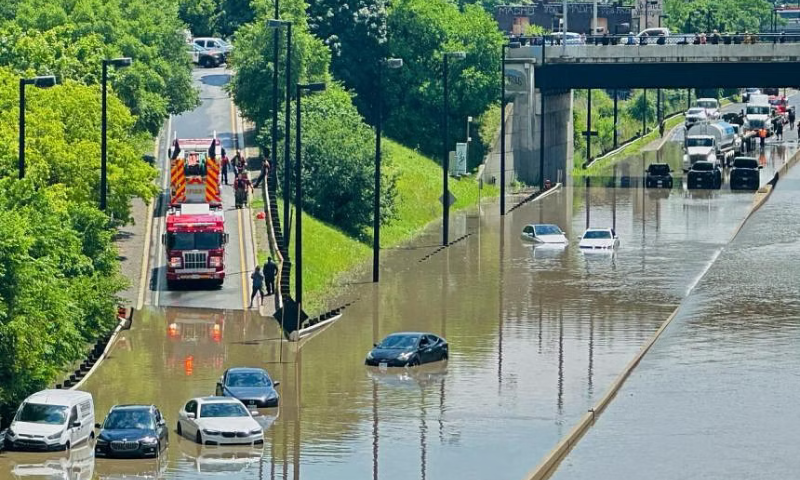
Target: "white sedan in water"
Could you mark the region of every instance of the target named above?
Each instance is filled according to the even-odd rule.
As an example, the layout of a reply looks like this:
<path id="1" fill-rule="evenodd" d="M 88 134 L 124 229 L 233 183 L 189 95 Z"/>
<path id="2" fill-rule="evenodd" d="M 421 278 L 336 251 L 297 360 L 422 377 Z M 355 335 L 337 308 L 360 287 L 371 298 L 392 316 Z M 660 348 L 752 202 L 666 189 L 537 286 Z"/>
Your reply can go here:
<path id="1" fill-rule="evenodd" d="M 549 245 L 553 244 L 558 245 L 566 245 L 568 241 L 565 234 L 558 226 L 551 224 L 531 224 L 524 227 L 521 235 L 523 240 L 531 241 L 538 245 Z"/>
<path id="2" fill-rule="evenodd" d="M 586 230 L 581 238 L 580 237 L 579 248 L 583 251 L 592 251 L 596 250 L 603 251 L 612 251 L 618 247 L 620 243 L 619 237 L 612 228 L 591 228 Z"/>
<path id="3" fill-rule="evenodd" d="M 180 410 L 177 426 L 177 434 L 192 438 L 202 445 L 258 445 L 263 444 L 263 428 L 255 419 L 241 401 L 231 397 L 202 397 L 189 400 Z"/>

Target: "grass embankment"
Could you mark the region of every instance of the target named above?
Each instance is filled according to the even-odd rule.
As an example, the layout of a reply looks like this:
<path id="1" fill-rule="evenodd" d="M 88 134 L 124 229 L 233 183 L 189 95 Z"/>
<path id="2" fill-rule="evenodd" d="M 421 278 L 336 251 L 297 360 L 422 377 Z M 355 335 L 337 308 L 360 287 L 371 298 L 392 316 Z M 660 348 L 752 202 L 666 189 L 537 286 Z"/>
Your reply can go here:
<path id="1" fill-rule="evenodd" d="M 384 140 L 384 158 L 389 160 L 387 170 L 398 173 L 397 190 L 397 218 L 381 229 L 381 248 L 392 247 L 410 240 L 430 223 L 441 217 L 441 205 L 438 200 L 442 190 L 440 165 L 415 151 L 390 140 Z M 335 295 L 337 286 L 346 275 L 371 259 L 371 244 L 361 242 L 331 225 L 304 214 L 303 219 L 303 252 L 304 310 L 311 315 L 318 313 L 324 308 L 326 300 Z M 450 178 L 449 188 L 457 200 L 450 210 L 454 211 L 478 205 L 478 184 L 473 176 L 458 180 Z M 259 228 L 259 261 L 262 265 L 266 259 L 268 248 L 264 239 L 263 228 Z M 481 196 L 491 197 L 499 195 L 499 188 L 485 184 Z M 257 200 L 253 202 L 254 212 L 263 211 L 263 203 L 257 194 Z M 290 243 L 290 255 L 294 257 L 294 235 Z M 294 289 L 294 274 L 291 282 Z"/>

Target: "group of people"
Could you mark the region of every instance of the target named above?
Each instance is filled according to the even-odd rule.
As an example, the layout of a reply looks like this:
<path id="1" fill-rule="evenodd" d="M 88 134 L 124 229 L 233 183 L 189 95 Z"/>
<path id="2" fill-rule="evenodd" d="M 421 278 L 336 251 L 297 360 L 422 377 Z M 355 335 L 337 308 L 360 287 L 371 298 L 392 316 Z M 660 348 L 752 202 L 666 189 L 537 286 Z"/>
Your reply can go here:
<path id="1" fill-rule="evenodd" d="M 223 184 L 228 185 L 228 176 L 229 170 L 233 170 L 235 175 L 233 184 L 235 196 L 236 208 L 241 208 L 247 205 L 247 194 L 259 186 L 261 182 L 266 180 L 270 167 L 269 159 L 270 151 L 268 148 L 262 156 L 262 162 L 260 174 L 258 178 L 255 182 L 251 182 L 245 170 L 246 165 L 244 158 L 238 149 L 233 159 L 229 160 L 223 149 L 221 164 L 221 173 Z"/>
<path id="2" fill-rule="evenodd" d="M 278 271 L 278 267 L 273 261 L 271 257 L 269 257 L 262 270 L 260 266 L 256 266 L 251 278 L 252 282 L 252 289 L 249 308 L 253 308 L 253 301 L 256 296 L 260 294 L 260 301 L 262 305 L 265 296 L 273 295 L 275 292 L 275 279 Z M 266 284 L 266 294 L 264 291 L 264 287 Z"/>

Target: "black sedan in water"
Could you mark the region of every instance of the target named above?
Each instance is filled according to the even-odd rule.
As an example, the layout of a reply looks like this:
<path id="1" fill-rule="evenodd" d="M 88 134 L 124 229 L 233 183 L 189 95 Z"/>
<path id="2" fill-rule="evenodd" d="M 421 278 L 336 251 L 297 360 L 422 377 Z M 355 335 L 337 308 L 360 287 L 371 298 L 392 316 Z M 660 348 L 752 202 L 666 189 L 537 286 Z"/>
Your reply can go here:
<path id="1" fill-rule="evenodd" d="M 687 189 L 721 189 L 722 177 L 720 170 L 713 163 L 705 161 L 699 161 L 693 164 L 687 175 Z"/>
<path id="2" fill-rule="evenodd" d="M 275 388 L 281 383 L 273 381 L 266 370 L 260 368 L 242 367 L 235 367 L 227 369 L 217 382 L 216 395 L 236 398 L 250 408 L 260 408 L 277 407 L 279 402 L 279 395 Z"/>
<path id="3" fill-rule="evenodd" d="M 746 190 L 757 190 L 760 186 L 760 174 L 759 170 L 763 167 L 758 164 L 758 159 L 751 157 L 736 157 L 733 162 L 732 168 L 730 172 L 730 188 L 733 190 L 739 189 Z"/>
<path id="4" fill-rule="evenodd" d="M 431 333 L 409 332 L 391 334 L 385 338 L 368 353 L 365 361 L 365 365 L 384 367 L 401 367 L 406 366 L 411 367 L 426 363 L 448 359 L 449 353 L 449 348 L 446 340 Z"/>
<path id="5" fill-rule="evenodd" d="M 665 163 L 654 163 L 649 165 L 646 174 L 646 188 L 662 188 L 671 189 L 673 186 L 673 179 L 671 175 L 671 170 L 669 165 Z"/>
<path id="6" fill-rule="evenodd" d="M 103 424 L 95 424 L 95 427 L 101 429 L 95 444 L 95 455 L 99 457 L 120 458 L 133 458 L 158 457 L 168 442 L 168 430 L 165 420 L 158 409 L 152 405 L 118 405 L 111 408 Z"/>

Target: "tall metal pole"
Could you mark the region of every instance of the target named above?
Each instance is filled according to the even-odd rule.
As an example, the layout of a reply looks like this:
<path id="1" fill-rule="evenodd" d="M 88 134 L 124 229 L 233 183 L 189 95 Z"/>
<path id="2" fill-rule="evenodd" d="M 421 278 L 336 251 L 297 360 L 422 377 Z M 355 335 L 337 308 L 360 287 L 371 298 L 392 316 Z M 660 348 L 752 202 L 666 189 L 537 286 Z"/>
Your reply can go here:
<path id="1" fill-rule="evenodd" d="M 445 246 L 448 244 L 449 231 L 449 188 L 448 184 L 449 176 L 449 157 L 448 138 L 449 134 L 448 127 L 449 108 L 448 71 L 448 55 L 444 54 L 444 108 L 443 131 L 443 150 L 444 154 L 443 161 L 443 194 L 442 198 L 443 208 L 443 234 L 442 245 Z"/>
<path id="2" fill-rule="evenodd" d="M 291 23 L 287 23 L 287 37 L 286 60 L 285 74 L 286 78 L 285 109 L 285 131 L 284 166 L 283 210 L 284 216 L 283 222 L 284 228 L 284 237 L 285 249 L 288 254 L 290 240 L 289 219 L 290 210 L 289 206 L 290 200 L 290 169 L 291 167 L 290 156 L 291 134 L 290 136 L 291 107 Z"/>
<path id="3" fill-rule="evenodd" d="M 273 165 L 277 170 L 278 164 L 277 160 L 278 156 L 278 141 L 277 137 L 279 100 L 278 99 L 278 81 L 279 41 L 280 33 L 278 28 L 273 28 L 273 67 L 272 90 L 272 108 L 273 112 L 271 138 L 271 142 Z M 283 241 L 284 244 L 279 246 L 285 253 L 288 249 L 285 236 L 288 226 L 285 222 L 285 217 L 282 231 L 284 232 Z M 280 14 L 278 0 L 274 0 L 274 18 L 277 20 Z M 268 184 L 268 179 L 265 179 L 265 185 Z"/>
<path id="4" fill-rule="evenodd" d="M 506 47 L 504 44 L 502 47 L 501 74 L 501 113 L 500 150 L 501 148 L 500 157 L 500 213 L 503 217 L 506 211 L 505 196 L 505 189 L 506 183 L 505 179 L 506 167 L 506 121 L 505 116 L 506 106 L 505 83 L 505 63 Z"/>
<path id="5" fill-rule="evenodd" d="M 376 111 L 376 139 L 375 162 L 374 187 L 373 224 L 373 282 L 379 282 L 379 262 L 380 240 L 380 205 L 381 183 L 381 146 L 382 112 L 382 82 L 383 64 L 379 63 L 378 68 L 377 82 L 378 86 L 377 90 Z"/>
<path id="6" fill-rule="evenodd" d="M 587 100 L 587 130 L 586 134 L 587 146 L 587 163 L 591 161 L 591 137 L 592 127 L 591 122 L 592 100 L 592 89 L 588 89 Z"/>
<path id="7" fill-rule="evenodd" d="M 300 317 L 302 310 L 302 219 L 301 158 L 301 88 L 299 84 L 296 88 L 296 123 L 295 168 L 295 210 L 296 216 L 295 225 L 296 229 L 295 236 L 295 295 L 298 312 L 298 321 L 297 328 L 300 329 Z"/>
<path id="8" fill-rule="evenodd" d="M 540 191 L 544 191 L 545 185 L 545 109 L 546 104 L 545 99 L 546 95 L 544 90 L 540 88 L 541 107 L 540 122 L 540 156 L 539 160 L 540 180 Z"/>
<path id="9" fill-rule="evenodd" d="M 647 29 L 649 26 L 649 5 L 651 0 L 645 0 L 645 24 L 644 29 Z"/>
<path id="10" fill-rule="evenodd" d="M 613 119 L 613 147 L 616 149 L 618 145 L 618 90 L 614 88 Z"/>
<path id="11" fill-rule="evenodd" d="M 597 28 L 598 8 L 598 4 L 597 0 L 593 0 L 593 12 L 591 30 L 591 35 L 594 36 L 598 35 Z"/>
<path id="12" fill-rule="evenodd" d="M 643 89 L 643 100 L 644 104 L 642 123 L 642 135 L 643 137 L 646 133 L 647 125 L 646 118 L 648 111 L 649 103 L 647 97 L 647 89 Z"/>
<path id="13" fill-rule="evenodd" d="M 102 81 L 101 134 L 101 167 L 100 190 L 100 210 L 105 211 L 107 204 L 107 80 L 108 62 L 103 59 L 102 66 Z"/>
<path id="14" fill-rule="evenodd" d="M 19 141 L 18 145 L 19 149 L 18 157 L 19 179 L 23 179 L 25 175 L 25 105 L 26 101 L 25 96 L 25 79 L 19 79 Z"/>
<path id="15" fill-rule="evenodd" d="M 662 117 L 662 107 L 661 88 L 657 89 L 657 108 L 656 117 L 659 128 L 660 128 Z"/>
<path id="16" fill-rule="evenodd" d="M 568 30 L 568 11 L 567 13 L 568 7 L 567 0 L 563 0 L 562 9 L 562 17 L 563 21 L 562 25 L 563 25 L 561 38 L 562 46 L 562 57 L 566 57 L 566 34 Z"/>

